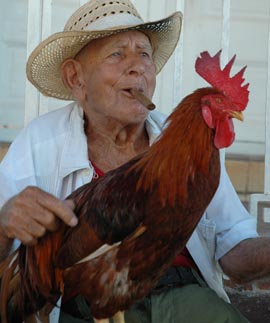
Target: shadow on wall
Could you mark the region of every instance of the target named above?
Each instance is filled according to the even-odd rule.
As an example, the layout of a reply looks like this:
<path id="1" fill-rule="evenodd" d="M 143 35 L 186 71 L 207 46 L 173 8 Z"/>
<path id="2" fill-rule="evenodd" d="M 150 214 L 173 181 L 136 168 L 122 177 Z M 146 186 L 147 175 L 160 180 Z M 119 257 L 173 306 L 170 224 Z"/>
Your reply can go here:
<path id="1" fill-rule="evenodd" d="M 246 159 L 234 157 L 233 159 L 226 156 L 226 168 L 234 187 L 236 190 L 241 200 L 247 208 L 248 207 L 249 197 L 250 194 L 259 193 L 263 193 L 264 187 L 264 162 L 262 158 L 254 159 L 250 159 L 247 157 Z"/>

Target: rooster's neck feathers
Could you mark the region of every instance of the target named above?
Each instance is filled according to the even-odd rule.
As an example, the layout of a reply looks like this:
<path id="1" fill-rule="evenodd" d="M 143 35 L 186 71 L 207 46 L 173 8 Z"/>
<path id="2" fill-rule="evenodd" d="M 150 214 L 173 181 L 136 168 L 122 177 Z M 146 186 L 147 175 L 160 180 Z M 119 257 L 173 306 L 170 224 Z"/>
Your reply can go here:
<path id="1" fill-rule="evenodd" d="M 186 198 L 188 185 L 194 183 L 195 172 L 200 172 L 206 176 L 209 172 L 209 163 L 213 150 L 216 150 L 213 144 L 213 131 L 204 123 L 201 112 L 201 97 L 207 94 L 217 93 L 217 90 L 213 88 L 203 88 L 186 97 L 177 107 L 167 120 L 166 124 L 168 125 L 160 138 L 138 162 L 135 167 L 140 171 L 140 177 L 137 184 L 137 189 L 152 190 L 158 186 L 159 194 L 162 204 L 168 203 L 173 206 L 176 200 L 184 202 Z M 172 149 L 173 146 L 174 154 L 169 153 L 167 149 Z"/>

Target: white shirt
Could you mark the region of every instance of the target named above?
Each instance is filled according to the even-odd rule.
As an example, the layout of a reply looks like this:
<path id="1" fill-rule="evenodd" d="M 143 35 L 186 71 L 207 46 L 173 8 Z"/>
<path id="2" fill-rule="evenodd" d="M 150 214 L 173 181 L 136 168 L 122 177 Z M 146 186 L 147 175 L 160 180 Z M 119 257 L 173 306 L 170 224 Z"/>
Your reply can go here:
<path id="1" fill-rule="evenodd" d="M 0 165 L 0 207 L 8 199 L 30 185 L 36 186 L 58 197 L 63 199 L 78 187 L 92 180 L 94 170 L 88 160 L 87 143 L 83 126 L 83 113 L 81 108 L 74 102 L 62 108 L 42 116 L 31 122 L 17 137 Z M 221 257 L 242 240 L 257 236 L 255 220 L 245 209 L 239 199 L 227 175 L 223 162 L 221 168 L 221 175 L 219 188 L 197 227 L 187 244 L 188 249 L 209 286 L 216 291 L 218 295 L 227 301 L 230 301 L 224 290 L 222 280 L 222 272 L 218 262 Z M 146 121 L 146 129 L 149 135 L 150 145 L 155 141 L 162 129 L 166 116 L 156 111 L 152 111 Z"/>

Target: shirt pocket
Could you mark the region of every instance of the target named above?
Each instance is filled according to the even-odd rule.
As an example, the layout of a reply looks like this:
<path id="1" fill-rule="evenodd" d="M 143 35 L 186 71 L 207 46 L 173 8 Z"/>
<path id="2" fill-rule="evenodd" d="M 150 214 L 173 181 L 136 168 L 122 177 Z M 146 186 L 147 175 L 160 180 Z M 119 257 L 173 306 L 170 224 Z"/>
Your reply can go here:
<path id="1" fill-rule="evenodd" d="M 216 246 L 216 241 L 215 237 L 216 229 L 216 225 L 214 221 L 206 218 L 202 218 L 198 225 L 198 228 L 202 235 L 205 240 L 207 246 L 210 254 L 213 258 L 214 257 Z"/>

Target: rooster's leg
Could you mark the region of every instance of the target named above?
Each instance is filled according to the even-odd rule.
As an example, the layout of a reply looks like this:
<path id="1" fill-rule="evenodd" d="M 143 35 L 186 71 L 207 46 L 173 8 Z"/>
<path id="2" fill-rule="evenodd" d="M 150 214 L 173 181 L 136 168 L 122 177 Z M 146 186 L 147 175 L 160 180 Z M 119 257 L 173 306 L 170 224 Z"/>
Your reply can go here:
<path id="1" fill-rule="evenodd" d="M 94 322 L 97 323 L 109 323 L 109 319 L 103 319 L 97 320 L 99 319 L 94 319 Z"/>
<path id="2" fill-rule="evenodd" d="M 124 316 L 124 312 L 119 311 L 119 312 L 116 313 L 113 317 L 113 323 L 125 323 Z M 109 319 L 105 319 L 97 320 L 99 319 L 94 319 L 94 322 L 97 323 L 109 323 Z"/>
<path id="3" fill-rule="evenodd" d="M 124 314 L 124 312 L 122 311 L 120 311 L 116 313 L 113 317 L 113 322 L 116 323 L 125 323 Z"/>

